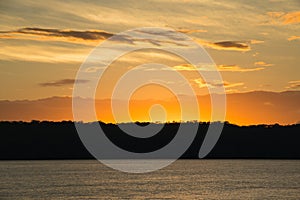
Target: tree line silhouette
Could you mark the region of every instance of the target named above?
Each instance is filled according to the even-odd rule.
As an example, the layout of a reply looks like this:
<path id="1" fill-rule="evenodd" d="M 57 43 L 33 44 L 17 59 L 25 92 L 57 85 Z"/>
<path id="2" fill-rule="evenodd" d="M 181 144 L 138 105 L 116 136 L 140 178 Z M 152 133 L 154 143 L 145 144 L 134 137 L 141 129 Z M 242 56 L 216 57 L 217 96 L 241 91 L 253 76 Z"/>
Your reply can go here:
<path id="1" fill-rule="evenodd" d="M 74 122 L 68 121 L 57 122 L 45 121 L 33 121 L 29 122 L 0 122 L 0 160 L 37 159 L 94 159 L 82 143 L 77 133 Z M 221 159 L 300 159 L 300 124 L 296 124 L 283 126 L 278 124 L 270 125 L 262 125 L 240 126 L 224 122 L 224 128 L 220 137 L 216 145 L 206 158 Z M 161 148 L 170 142 L 175 136 L 180 124 L 176 122 L 166 123 L 159 133 L 149 138 L 137 138 L 124 133 L 120 129 L 116 124 L 108 124 L 101 122 L 92 122 L 98 123 L 112 142 L 121 148 L 133 152 L 142 153 L 154 151 Z M 187 126 L 192 123 L 199 123 L 198 133 L 191 145 L 181 157 L 183 159 L 197 159 L 199 151 L 209 125 L 209 122 L 185 122 Z M 142 127 L 150 123 L 135 122 Z M 87 126 L 91 125 L 92 123 L 75 122 L 76 123 L 82 123 Z M 217 124 L 222 122 L 213 122 Z"/>

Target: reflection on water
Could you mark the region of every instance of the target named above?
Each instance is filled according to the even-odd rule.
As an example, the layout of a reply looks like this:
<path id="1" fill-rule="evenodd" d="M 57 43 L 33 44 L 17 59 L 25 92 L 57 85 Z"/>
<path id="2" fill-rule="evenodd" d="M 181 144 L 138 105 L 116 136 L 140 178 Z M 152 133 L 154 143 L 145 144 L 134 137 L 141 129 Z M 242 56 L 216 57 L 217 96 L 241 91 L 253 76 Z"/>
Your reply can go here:
<path id="1" fill-rule="evenodd" d="M 76 159 L 72 161 L 0 161 L 0 199 L 143 199 L 147 198 L 152 199 L 251 199 L 255 198 L 262 199 L 300 199 L 300 160 L 180 160 L 165 168 L 155 172 L 144 174 L 129 174 L 113 170 L 96 161 L 90 160 L 81 161 Z"/>

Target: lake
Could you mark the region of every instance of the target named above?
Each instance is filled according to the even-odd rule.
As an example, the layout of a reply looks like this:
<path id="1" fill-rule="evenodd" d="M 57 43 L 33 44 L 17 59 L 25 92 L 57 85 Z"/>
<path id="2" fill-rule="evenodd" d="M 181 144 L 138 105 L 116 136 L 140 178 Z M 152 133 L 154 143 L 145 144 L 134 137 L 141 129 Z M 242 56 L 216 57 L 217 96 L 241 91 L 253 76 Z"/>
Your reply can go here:
<path id="1" fill-rule="evenodd" d="M 95 160 L 64 160 L 58 161 L 54 160 L 52 161 L 0 161 L 0 199 L 300 199 L 300 160 L 179 160 L 165 168 L 154 172 L 143 174 L 130 174 L 114 170 L 109 168 Z"/>

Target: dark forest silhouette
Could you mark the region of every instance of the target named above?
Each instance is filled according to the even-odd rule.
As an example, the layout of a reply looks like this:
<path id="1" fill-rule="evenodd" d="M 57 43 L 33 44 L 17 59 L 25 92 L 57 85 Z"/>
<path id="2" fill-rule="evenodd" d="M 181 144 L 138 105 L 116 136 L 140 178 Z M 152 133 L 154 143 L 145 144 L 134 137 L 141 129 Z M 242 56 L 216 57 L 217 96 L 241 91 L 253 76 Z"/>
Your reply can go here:
<path id="1" fill-rule="evenodd" d="M 52 122 L 44 121 L 33 121 L 31 122 L 0 122 L 0 130 L 1 134 L 0 145 L 0 159 L 34 159 L 93 159 L 82 143 L 76 131 L 73 121 Z M 238 126 L 225 122 L 223 131 L 219 140 L 214 148 L 206 158 L 256 158 L 279 159 L 300 159 L 300 124 L 282 126 L 277 124 L 273 125 Z M 145 139 L 135 138 L 124 133 L 114 124 L 107 124 L 100 122 L 93 123 L 99 123 L 109 139 L 118 146 L 129 151 L 136 152 L 148 152 L 156 150 L 167 144 L 174 137 L 179 126 L 179 123 L 167 123 L 159 133 L 149 138 Z M 200 122 L 198 132 L 190 148 L 183 154 L 181 158 L 190 159 L 196 159 L 207 129 L 210 123 Z M 136 123 L 143 126 L 149 123 Z M 197 122 L 185 122 L 188 123 L 199 123 Z"/>

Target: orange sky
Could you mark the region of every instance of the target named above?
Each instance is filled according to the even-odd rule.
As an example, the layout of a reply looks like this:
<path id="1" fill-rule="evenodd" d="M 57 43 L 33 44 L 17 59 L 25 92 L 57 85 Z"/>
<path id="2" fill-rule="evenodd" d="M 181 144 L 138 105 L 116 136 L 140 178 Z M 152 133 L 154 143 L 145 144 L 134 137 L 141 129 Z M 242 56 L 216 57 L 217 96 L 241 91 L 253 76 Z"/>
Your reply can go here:
<path id="1" fill-rule="evenodd" d="M 144 1 L 90 1 L 88 4 L 78 0 L 69 3 L 55 0 L 50 3 L 40 1 L 18 0 L 11 2 L 0 1 L 0 105 L 1 109 L 0 120 L 24 120 L 29 121 L 33 119 L 48 120 L 72 120 L 71 99 L 76 75 L 81 65 L 96 46 L 121 32 L 138 27 L 168 27 L 188 36 L 197 44 L 202 46 L 209 54 L 222 77 L 222 81 L 208 81 L 198 74 L 197 68 L 208 72 L 209 67 L 207 63 L 200 63 L 196 66 L 173 54 L 156 50 L 142 50 L 127 54 L 119 58 L 109 66 L 98 84 L 95 97 L 97 101 L 97 115 L 101 121 L 114 122 L 109 109 L 110 103 L 103 100 L 112 99 L 113 90 L 126 72 L 130 72 L 132 76 L 125 77 L 122 86 L 131 87 L 139 81 L 148 80 L 156 84 L 138 88 L 131 97 L 129 106 L 132 119 L 126 118 L 124 113 L 120 114 L 122 121 L 163 121 L 166 116 L 166 121 L 191 120 L 195 119 L 203 121 L 210 121 L 210 105 L 208 89 L 224 86 L 227 96 L 227 113 L 226 120 L 239 124 L 276 123 L 288 124 L 300 121 L 299 95 L 300 83 L 300 9 L 300 1 L 292 0 L 287 3 L 279 0 L 239 2 L 235 1 L 158 1 L 154 0 Z M 189 85 L 198 97 L 201 114 L 200 120 L 195 115 L 195 109 L 185 105 L 190 114 L 181 120 L 176 95 L 186 96 L 187 101 L 190 97 L 186 89 Z M 116 46 L 121 44 L 136 45 L 143 42 L 154 46 L 177 45 L 181 42 L 175 37 L 160 41 L 150 40 L 137 42 L 125 37 L 115 41 Z M 104 68 L 99 62 L 86 68 L 86 78 L 77 82 L 88 91 L 89 84 L 97 73 Z M 123 106 L 126 91 L 122 89 L 117 95 Z M 176 87 L 178 93 L 174 94 L 157 83 L 170 87 Z M 171 71 L 180 73 L 186 80 L 171 77 Z M 163 109 L 155 104 L 162 104 L 167 114 L 163 114 Z M 165 66 L 160 67 L 150 64 L 156 62 Z M 150 113 L 153 118 L 149 117 L 149 109 L 155 105 Z"/>
<path id="2" fill-rule="evenodd" d="M 226 120 L 232 123 L 243 125 L 256 124 L 290 124 L 299 123 L 300 109 L 299 101 L 300 92 L 285 92 L 281 93 L 267 92 L 256 92 L 231 94 L 227 95 L 227 113 Z M 50 97 L 52 98 L 28 101 L 0 101 L 0 120 L 18 121 L 44 120 L 58 121 L 65 120 L 73 120 L 72 111 L 72 99 L 69 97 Z M 167 112 L 167 121 L 171 121 L 180 119 L 178 103 L 175 99 L 157 100 L 131 100 L 129 106 L 133 120 L 148 121 L 151 114 L 149 116 L 149 109 L 152 105 L 159 104 L 164 105 Z M 99 120 L 106 122 L 114 122 L 110 108 L 111 102 L 108 100 L 96 100 L 96 109 Z M 210 102 L 210 96 L 198 96 L 200 111 L 200 121 L 208 121 L 210 117 L 210 107 L 208 106 Z M 152 114 L 157 114 L 151 121 L 162 121 L 164 115 L 159 108 L 154 107 Z M 118 105 L 126 105 L 127 101 L 120 101 Z M 196 118 L 192 115 L 185 120 L 193 120 Z M 85 112 L 85 108 L 81 108 L 81 112 Z M 194 113 L 192 109 L 190 114 Z M 89 119 L 83 119 L 85 122 Z"/>

